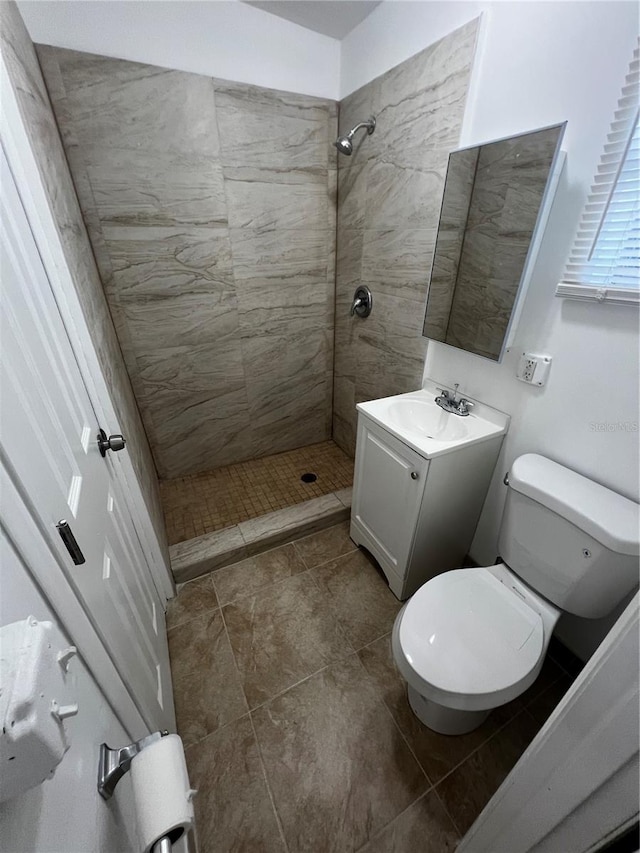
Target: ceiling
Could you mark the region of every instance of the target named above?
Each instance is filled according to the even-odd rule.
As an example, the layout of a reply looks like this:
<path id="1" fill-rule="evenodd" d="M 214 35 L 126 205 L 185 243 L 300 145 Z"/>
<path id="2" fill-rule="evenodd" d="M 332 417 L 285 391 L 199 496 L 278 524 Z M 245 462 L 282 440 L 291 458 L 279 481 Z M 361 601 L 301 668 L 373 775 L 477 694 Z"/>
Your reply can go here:
<path id="1" fill-rule="evenodd" d="M 243 0 L 250 5 L 317 32 L 340 40 L 350 32 L 380 4 L 380 0 Z"/>

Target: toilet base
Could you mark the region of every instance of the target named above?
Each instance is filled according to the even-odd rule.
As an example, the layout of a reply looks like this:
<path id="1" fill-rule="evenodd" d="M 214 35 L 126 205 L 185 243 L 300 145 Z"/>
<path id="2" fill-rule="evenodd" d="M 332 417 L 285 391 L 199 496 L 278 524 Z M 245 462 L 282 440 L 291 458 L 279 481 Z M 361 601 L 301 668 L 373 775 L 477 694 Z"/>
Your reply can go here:
<path id="1" fill-rule="evenodd" d="M 467 733 L 479 727 L 489 715 L 490 710 L 474 711 L 457 710 L 444 706 L 425 698 L 408 684 L 408 697 L 411 708 L 421 722 L 431 729 L 441 734 L 450 735 L 459 735 Z"/>

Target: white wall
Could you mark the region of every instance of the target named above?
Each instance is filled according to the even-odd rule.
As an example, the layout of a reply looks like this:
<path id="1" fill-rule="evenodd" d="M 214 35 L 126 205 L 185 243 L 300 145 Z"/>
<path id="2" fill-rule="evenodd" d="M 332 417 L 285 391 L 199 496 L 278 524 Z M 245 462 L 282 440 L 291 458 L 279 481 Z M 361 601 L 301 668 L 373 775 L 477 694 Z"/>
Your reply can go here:
<path id="1" fill-rule="evenodd" d="M 339 97 L 340 42 L 235 0 L 191 0 L 187 2 L 108 0 L 21 0 L 18 6 L 33 41 L 113 57 L 148 63 L 235 81 L 334 99 Z"/>
<path id="2" fill-rule="evenodd" d="M 489 4 L 485 2 L 466 2 L 462 0 L 415 0 L 385 0 L 378 7 L 341 41 L 340 99 L 344 97 L 479 15 Z"/>
<path id="3" fill-rule="evenodd" d="M 79 712 L 77 716 L 66 720 L 65 725 L 71 745 L 52 778 L 14 799 L 0 805 L 0 848 L 8 853 L 21 853 L 25 851 L 44 851 L 50 853 L 124 853 L 137 849 L 135 819 L 131 807 L 130 779 L 126 777 L 120 782 L 113 799 L 108 804 L 100 798 L 96 788 L 99 744 L 103 741 L 114 747 L 125 745 L 129 739 L 81 659 L 74 657 L 69 664 L 70 673 L 75 674 Z M 10 542 L 0 532 L 0 626 L 34 616 L 37 620 L 51 620 L 64 630 L 37 588 Z"/>
<path id="4" fill-rule="evenodd" d="M 638 432 L 621 430 L 595 432 L 592 423 L 638 423 L 638 310 L 619 306 L 579 303 L 554 296 L 617 101 L 638 32 L 638 11 L 634 2 L 383 3 L 343 41 L 342 92 L 350 91 L 365 83 L 362 67 L 369 80 L 482 11 L 483 23 L 460 145 L 468 145 L 568 120 L 563 147 L 569 156 L 533 275 L 514 348 L 499 365 L 436 342 L 429 342 L 424 375 L 444 383 L 460 382 L 462 391 L 512 414 L 512 423 L 472 547 L 472 556 L 481 563 L 491 562 L 497 554 L 497 538 L 505 492 L 501 479 L 515 457 L 526 451 L 540 452 L 638 501 Z M 553 364 L 548 385 L 542 389 L 526 386 L 514 378 L 519 348 L 552 354 Z M 580 655 L 588 655 L 598 643 L 610 621 L 596 623 L 564 617 L 558 634 Z M 367 44 L 371 50 L 358 66 Z"/>

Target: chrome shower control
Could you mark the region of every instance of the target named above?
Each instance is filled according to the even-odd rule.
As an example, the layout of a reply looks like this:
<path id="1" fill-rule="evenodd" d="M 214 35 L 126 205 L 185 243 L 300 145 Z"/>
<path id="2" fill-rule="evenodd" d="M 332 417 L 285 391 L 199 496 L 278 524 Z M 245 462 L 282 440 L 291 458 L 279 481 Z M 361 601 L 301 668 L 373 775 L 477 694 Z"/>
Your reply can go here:
<path id="1" fill-rule="evenodd" d="M 362 318 L 366 318 L 371 314 L 373 299 L 370 289 L 366 286 L 362 285 L 357 288 L 354 295 L 354 299 L 350 311 L 350 315 L 353 316 L 354 314 Z"/>

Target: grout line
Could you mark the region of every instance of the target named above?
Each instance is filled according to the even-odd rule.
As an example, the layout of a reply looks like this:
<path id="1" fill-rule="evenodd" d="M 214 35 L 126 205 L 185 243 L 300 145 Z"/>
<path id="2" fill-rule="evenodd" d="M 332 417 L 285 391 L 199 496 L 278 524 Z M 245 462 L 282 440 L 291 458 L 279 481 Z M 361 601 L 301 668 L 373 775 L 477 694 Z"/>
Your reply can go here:
<path id="1" fill-rule="evenodd" d="M 432 781 L 427 771 L 414 751 L 405 734 L 394 716 L 392 711 L 389 707 L 384 699 L 381 699 L 382 704 L 385 708 L 392 720 L 394 724 L 408 748 L 411 754 L 426 778 L 428 786 L 425 792 L 435 789 L 435 785 Z"/>
<path id="2" fill-rule="evenodd" d="M 317 670 L 305 676 L 295 683 L 290 685 L 262 702 L 254 707 L 250 708 L 251 713 L 263 708 L 273 701 L 281 697 L 290 691 L 312 678 L 325 671 L 330 667 L 343 662 L 357 653 L 351 650 L 343 656 L 334 660 Z"/>
<path id="3" fill-rule="evenodd" d="M 337 626 L 347 645 L 354 653 L 358 653 L 355 645 L 351 640 L 340 616 L 333 604 L 332 597 L 328 591 L 324 589 L 313 573 L 318 567 L 315 567 L 308 572 L 311 580 L 319 591 L 333 621 Z"/>
<path id="4" fill-rule="evenodd" d="M 318 590 L 322 598 L 326 605 L 329 614 L 331 618 L 345 642 L 347 648 L 356 654 L 357 650 L 351 641 L 340 617 L 332 605 L 331 597 L 328 592 L 324 589 L 313 573 L 315 568 L 308 570 L 309 578 Z M 345 659 L 340 657 L 340 660 Z"/>
<path id="5" fill-rule="evenodd" d="M 461 832 L 460 828 L 454 819 L 437 789 L 436 785 L 432 790 L 436 797 L 440 803 L 445 813 L 448 817 L 458 836 L 461 841 L 466 833 Z"/>
<path id="6" fill-rule="evenodd" d="M 384 638 L 392 634 L 392 628 L 391 630 L 386 631 L 372 640 L 357 648 L 356 653 L 370 646 Z"/>
<path id="7" fill-rule="evenodd" d="M 397 815 L 383 826 L 360 847 L 355 852 L 365 851 L 368 845 L 382 836 L 384 832 L 401 818 L 407 812 L 430 794 L 436 794 L 438 800 L 441 804 L 445 812 L 461 841 L 462 837 L 456 825 L 453 821 L 442 801 L 435 791 L 433 787 L 425 791 Z"/>
<path id="8" fill-rule="evenodd" d="M 225 634 L 234 665 L 238 678 L 240 689 L 248 711 L 251 711 L 246 695 L 243 677 L 238 665 L 225 618 L 224 613 L 222 608 L 220 608 L 220 612 L 225 632 Z"/>
<path id="9" fill-rule="evenodd" d="M 439 786 L 440 784 L 463 765 L 467 761 L 500 733 L 517 718 L 527 712 L 526 708 L 522 708 L 497 729 L 480 744 L 475 748 L 462 760 L 442 777 L 435 785 L 435 787 Z M 529 717 L 533 717 L 530 713 Z"/>
<path id="10" fill-rule="evenodd" d="M 539 725 L 531 713 L 524 707 L 516 714 L 503 726 L 499 729 L 479 747 L 471 753 L 459 764 L 443 777 L 438 782 L 434 787 L 434 791 L 440 800 L 447 813 L 451 819 L 462 840 L 468 831 L 462 832 L 460 828 L 447 808 L 439 793 L 438 788 L 444 780 L 468 761 L 480 749 L 501 732 L 508 725 L 521 716 L 530 718 L 536 725 Z M 488 803 L 500 786 L 511 772 L 537 734 L 537 732 L 513 764 L 502 781 L 492 793 L 487 802 Z M 485 807 L 486 804 L 474 818 L 474 822 Z"/>
<path id="11" fill-rule="evenodd" d="M 231 641 L 222 606 L 220 612 L 223 622 L 228 643 L 230 647 L 236 670 L 239 676 L 241 688 L 247 706 L 250 712 L 257 710 L 285 693 L 331 666 L 346 659 L 356 653 L 343 628 L 329 604 L 327 605 L 334 622 L 348 645 L 348 649 L 345 654 L 328 663 L 319 669 L 307 675 L 298 681 L 275 694 L 254 707 L 250 707 L 245 690 L 243 677 L 238 665 Z M 298 577 L 309 573 L 313 570 L 306 570 L 288 578 L 284 578 L 279 582 L 289 580 L 293 577 Z M 311 579 L 316 587 L 323 592 L 318 583 L 312 577 Z M 275 586 L 278 582 L 276 582 L 270 586 Z"/>
<path id="12" fill-rule="evenodd" d="M 577 675 L 572 674 L 553 654 L 552 652 L 548 652 L 548 656 L 553 662 L 561 671 L 565 675 L 569 677 L 572 681 L 576 679 Z M 560 679 L 558 678 L 556 681 Z"/>
<path id="13" fill-rule="evenodd" d="M 389 630 L 379 637 L 367 643 L 361 647 L 357 650 L 358 652 L 363 650 L 369 647 L 384 637 L 391 636 L 393 630 Z"/>
<path id="14" fill-rule="evenodd" d="M 346 629 L 342 627 L 342 620 L 333 603 L 333 597 L 328 593 L 324 589 L 316 578 L 312 576 L 314 581 L 323 593 L 327 601 L 327 604 L 335 620 L 342 629 L 351 647 L 357 652 L 361 649 L 379 640 L 383 637 L 391 633 L 391 630 L 385 631 L 380 635 L 361 646 L 356 646 L 355 642 L 351 641 L 347 635 Z M 337 562 L 352 555 L 355 551 L 352 551 L 347 553 L 310 569 L 309 572 L 314 572 L 315 570 L 332 562 Z M 359 550 L 357 547 L 355 550 Z"/>
<path id="15" fill-rule="evenodd" d="M 304 570 L 272 580 L 264 585 L 259 587 L 252 591 L 239 593 L 229 600 L 220 605 L 221 609 L 237 603 L 252 596 L 257 596 L 264 593 L 272 588 L 298 577 L 301 577 L 310 573 L 312 570 L 305 567 Z"/>
<path id="16" fill-rule="evenodd" d="M 462 832 L 460 827 L 455 820 L 453 816 L 447 807 L 445 803 L 438 790 L 438 786 L 440 783 L 439 781 L 436 786 L 433 787 L 433 792 L 436 796 L 438 800 L 441 804 L 446 814 L 449 818 L 456 832 L 461 840 L 463 839 L 467 832 Z"/>
<path id="17" fill-rule="evenodd" d="M 289 849 L 286 839 L 283 825 L 276 805 L 275 798 L 269 780 L 260 742 L 257 733 L 251 712 L 249 712 L 249 717 L 255 741 L 257 748 L 264 781 L 269 797 L 284 848 L 285 853 L 288 853 Z"/>
<path id="18" fill-rule="evenodd" d="M 189 616 L 182 621 L 176 624 L 172 624 L 170 627 L 166 626 L 167 638 L 169 634 L 178 628 L 182 628 L 192 622 L 222 609 L 218 600 L 216 605 L 198 613 Z M 166 621 L 166 613 L 165 615 L 165 623 Z"/>
<path id="19" fill-rule="evenodd" d="M 427 788 L 401 812 L 388 822 L 373 836 L 369 838 L 359 850 L 364 849 L 369 843 L 380 835 L 392 824 L 398 820 L 407 811 L 428 794 L 435 791 L 435 786 L 431 780 L 426 770 L 418 758 L 399 724 L 396 720 L 391 710 L 384 699 L 381 696 L 378 701 L 386 711 L 399 734 L 419 768 L 422 772 L 427 782 Z M 356 653 L 358 660 L 367 680 L 373 685 L 373 679 L 368 672 L 358 654 Z M 461 837 L 457 826 L 442 803 L 445 812 L 451 821 L 457 833 Z"/>
<path id="20" fill-rule="evenodd" d="M 392 711 L 387 704 L 383 697 L 379 697 L 378 700 L 388 714 L 397 730 L 426 779 L 428 786 L 426 790 L 419 796 L 421 796 L 434 788 L 434 784 L 420 761 L 414 751 L 412 747 L 400 726 L 396 720 Z M 358 660 L 367 680 L 373 685 L 376 693 L 378 692 L 373 679 L 367 670 L 359 655 L 356 653 Z"/>
<path id="21" fill-rule="evenodd" d="M 193 746 L 197 746 L 207 739 L 218 734 L 228 727 L 236 723 L 240 720 L 250 716 L 250 711 L 247 711 L 242 714 L 224 723 L 196 740 L 192 741 L 187 744 L 183 743 L 185 752 L 192 748 Z"/>
<path id="22" fill-rule="evenodd" d="M 309 570 L 317 569 L 327 565 L 329 563 L 335 562 L 341 558 L 349 556 L 359 549 L 355 543 L 353 549 L 334 557 L 326 559 L 319 563 L 312 566 L 308 566 Z M 338 522 L 337 524 L 324 529 L 329 530 L 345 522 Z M 299 556 L 307 566 L 307 564 L 301 554 Z M 303 541 L 301 540 L 297 540 L 291 543 L 295 545 L 296 541 Z M 315 533 L 310 535 L 316 535 Z"/>

